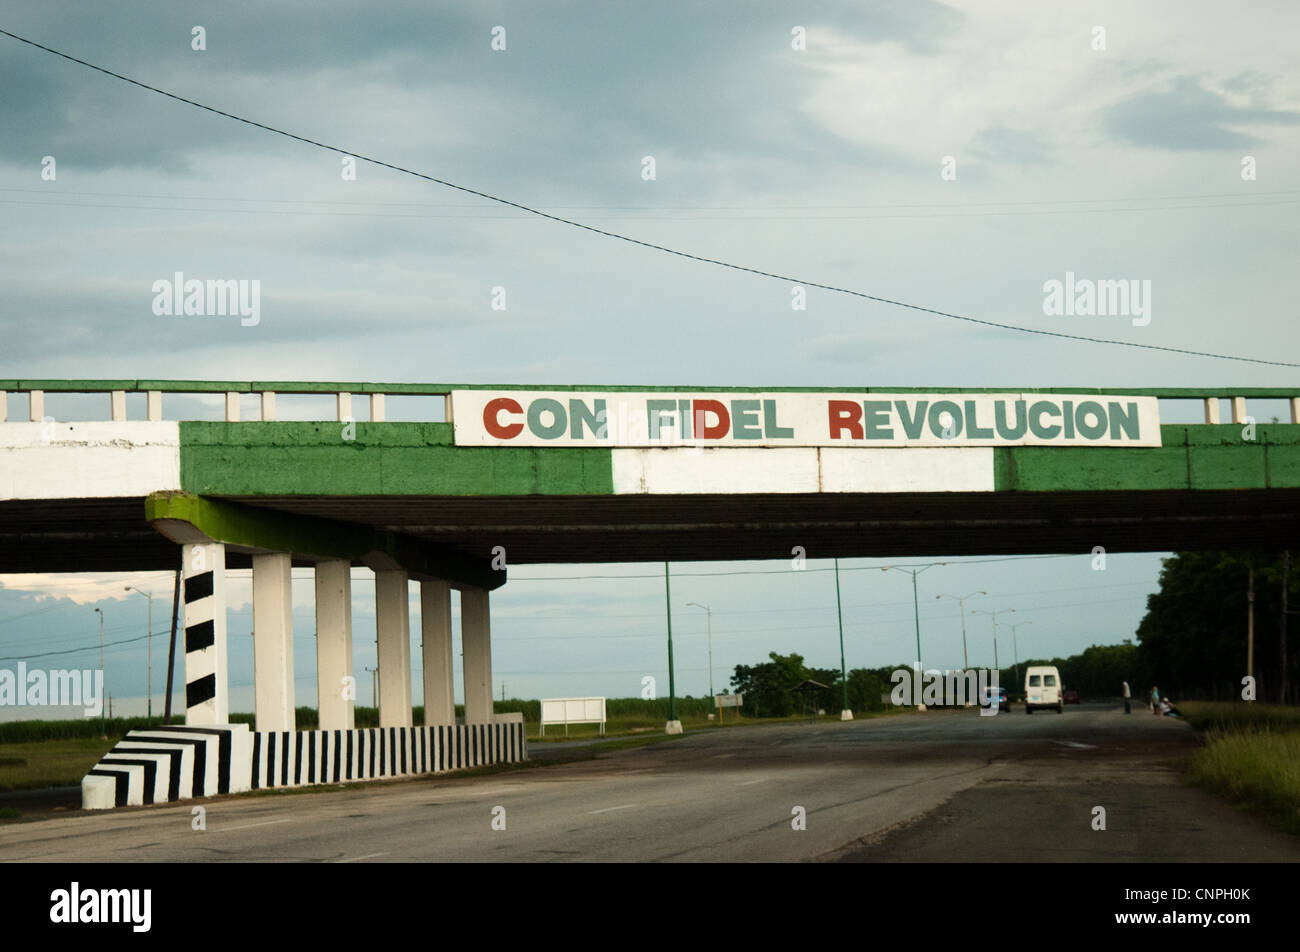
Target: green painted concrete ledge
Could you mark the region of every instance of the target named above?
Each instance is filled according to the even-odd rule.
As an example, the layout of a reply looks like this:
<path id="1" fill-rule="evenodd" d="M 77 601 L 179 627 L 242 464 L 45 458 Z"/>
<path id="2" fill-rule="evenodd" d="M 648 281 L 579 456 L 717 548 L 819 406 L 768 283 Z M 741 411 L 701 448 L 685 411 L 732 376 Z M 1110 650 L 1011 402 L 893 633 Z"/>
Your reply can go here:
<path id="1" fill-rule="evenodd" d="M 179 542 L 200 542 L 208 540 L 254 551 L 283 552 L 310 559 L 338 558 L 374 568 L 401 568 L 417 579 L 443 579 L 455 585 L 493 590 L 505 584 L 507 571 L 491 569 L 491 561 L 401 534 L 345 522 L 274 511 L 182 492 L 153 493 L 145 499 L 145 519 L 165 536 Z"/>

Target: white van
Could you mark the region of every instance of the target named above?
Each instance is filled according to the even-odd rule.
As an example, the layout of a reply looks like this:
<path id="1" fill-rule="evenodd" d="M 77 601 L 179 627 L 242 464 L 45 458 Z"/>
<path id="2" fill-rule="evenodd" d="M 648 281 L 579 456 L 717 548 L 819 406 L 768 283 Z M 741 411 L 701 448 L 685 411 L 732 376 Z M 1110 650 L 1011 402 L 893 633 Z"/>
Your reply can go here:
<path id="1" fill-rule="evenodd" d="M 1054 708 L 1059 714 L 1064 712 L 1063 695 L 1063 687 L 1058 669 L 1054 666 L 1029 666 L 1026 671 L 1025 691 L 1026 703 L 1026 714 L 1031 713 L 1037 708 Z"/>

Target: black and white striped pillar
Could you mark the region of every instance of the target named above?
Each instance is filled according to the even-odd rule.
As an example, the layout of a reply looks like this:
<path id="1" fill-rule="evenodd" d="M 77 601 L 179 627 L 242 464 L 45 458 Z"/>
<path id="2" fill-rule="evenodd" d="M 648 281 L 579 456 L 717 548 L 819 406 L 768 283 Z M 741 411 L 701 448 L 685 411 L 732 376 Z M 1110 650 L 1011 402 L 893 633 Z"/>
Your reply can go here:
<path id="1" fill-rule="evenodd" d="M 229 715 L 224 544 L 216 543 L 204 544 L 187 544 L 182 547 L 184 566 L 184 634 L 187 725 L 225 725 Z"/>

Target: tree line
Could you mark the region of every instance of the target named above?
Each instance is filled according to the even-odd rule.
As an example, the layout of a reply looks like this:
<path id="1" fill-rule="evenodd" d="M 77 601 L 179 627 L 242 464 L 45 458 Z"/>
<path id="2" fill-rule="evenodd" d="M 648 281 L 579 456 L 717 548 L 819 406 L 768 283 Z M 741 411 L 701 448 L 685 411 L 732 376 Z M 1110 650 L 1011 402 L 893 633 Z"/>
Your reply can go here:
<path id="1" fill-rule="evenodd" d="M 1085 699 L 1118 698 L 1126 680 L 1138 704 L 1156 684 L 1163 694 L 1180 699 L 1241 700 L 1247 666 L 1249 611 L 1253 591 L 1253 675 L 1256 701 L 1295 704 L 1299 699 L 1294 676 L 1299 638 L 1286 636 L 1287 618 L 1300 614 L 1296 584 L 1287 553 L 1227 552 L 1177 553 L 1163 561 L 1158 591 L 1148 596 L 1146 613 L 1133 637 L 1124 637 L 1119 644 L 1094 645 L 1070 657 L 1027 659 L 999 670 L 999 683 L 1013 700 L 1023 695 L 1023 674 L 1028 665 L 1054 665 L 1060 670 L 1062 683 Z M 749 716 L 780 717 L 804 712 L 810 701 L 833 715 L 842 710 L 844 693 L 839 669 L 808 667 L 801 655 L 770 652 L 768 662 L 736 666 L 731 689 L 745 695 L 744 711 Z M 890 667 L 850 669 L 847 680 L 848 707 L 855 711 L 882 711 L 894 669 L 911 669 L 911 660 Z M 806 697 L 795 688 L 808 679 L 826 685 Z"/>

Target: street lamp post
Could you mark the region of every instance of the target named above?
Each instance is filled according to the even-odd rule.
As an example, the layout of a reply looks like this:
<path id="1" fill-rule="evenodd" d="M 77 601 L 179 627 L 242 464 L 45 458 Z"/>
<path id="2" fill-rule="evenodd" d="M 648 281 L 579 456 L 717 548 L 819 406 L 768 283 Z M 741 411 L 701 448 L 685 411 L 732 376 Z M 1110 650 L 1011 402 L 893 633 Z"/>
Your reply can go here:
<path id="1" fill-rule="evenodd" d="M 852 719 L 852 715 L 847 696 L 847 678 L 844 647 L 842 609 L 840 582 L 838 566 L 838 558 L 834 558 L 834 565 L 837 605 L 837 618 L 839 634 L 841 661 L 842 707 L 841 720 Z"/>
<path id="2" fill-rule="evenodd" d="M 674 665 L 671 618 L 671 590 L 669 562 L 664 561 L 667 637 L 669 686 L 669 697 L 668 720 L 665 727 L 665 732 L 671 734 L 677 734 L 682 732 L 681 724 L 676 715 L 675 700 L 675 669 Z"/>
<path id="3" fill-rule="evenodd" d="M 101 608 L 97 607 L 92 610 L 99 615 L 100 668 L 101 674 L 104 672 L 104 653 L 103 630 L 104 616 Z M 106 739 L 106 733 L 104 717 L 103 700 L 102 696 L 100 700 L 101 712 L 101 739 Z M 101 694 L 103 689 L 101 686 Z"/>
<path id="4" fill-rule="evenodd" d="M 923 674 L 923 667 L 919 626 L 919 606 L 916 575 L 937 565 L 945 565 L 945 562 L 927 564 L 920 568 L 907 569 L 896 566 L 881 566 L 882 571 L 893 569 L 912 575 L 914 600 L 914 615 L 917 655 L 918 674 Z M 925 705 L 918 699 L 917 710 L 925 710 Z"/>
<path id="5" fill-rule="evenodd" d="M 686 606 L 700 607 L 706 611 L 708 638 L 709 694 L 710 698 L 715 698 L 712 676 L 713 672 L 711 645 L 711 610 L 709 606 L 698 603 L 688 602 Z"/>
<path id="6" fill-rule="evenodd" d="M 993 637 L 995 660 L 995 670 L 1000 671 L 1000 667 L 998 659 L 997 642 L 997 615 L 1002 613 L 1015 612 L 1015 608 L 992 611 L 980 610 L 972 610 L 971 614 L 987 614 L 991 616 L 992 620 Z"/>
<path id="7" fill-rule="evenodd" d="M 946 597 L 955 599 L 959 601 L 959 610 L 961 615 L 963 646 L 963 658 L 964 666 L 963 670 L 969 670 L 969 665 L 967 649 L 967 641 L 965 619 L 964 599 L 968 597 L 972 597 L 976 595 L 983 595 L 988 596 L 987 592 L 981 590 L 961 596 L 956 596 L 948 594 L 935 595 L 937 600 Z"/>
<path id="8" fill-rule="evenodd" d="M 152 696 L 151 677 L 152 673 L 151 650 L 152 618 L 152 595 L 129 585 L 124 588 L 128 591 L 133 591 L 146 597 L 148 604 L 147 639 L 147 722 L 151 722 L 152 714 Z"/>
<path id="9" fill-rule="evenodd" d="M 378 667 L 367 667 L 363 668 L 368 672 L 372 673 L 372 703 L 375 705 L 376 715 L 378 711 L 377 686 L 377 677 Z"/>
<path id="10" fill-rule="evenodd" d="M 1032 624 L 1032 621 L 1023 621 L 1023 622 L 1011 624 L 1013 635 L 1013 658 L 1015 666 L 1015 675 L 1016 683 L 1019 684 L 1018 657 L 1018 646 L 1016 640 L 1016 630 L 1018 627 Z"/>

